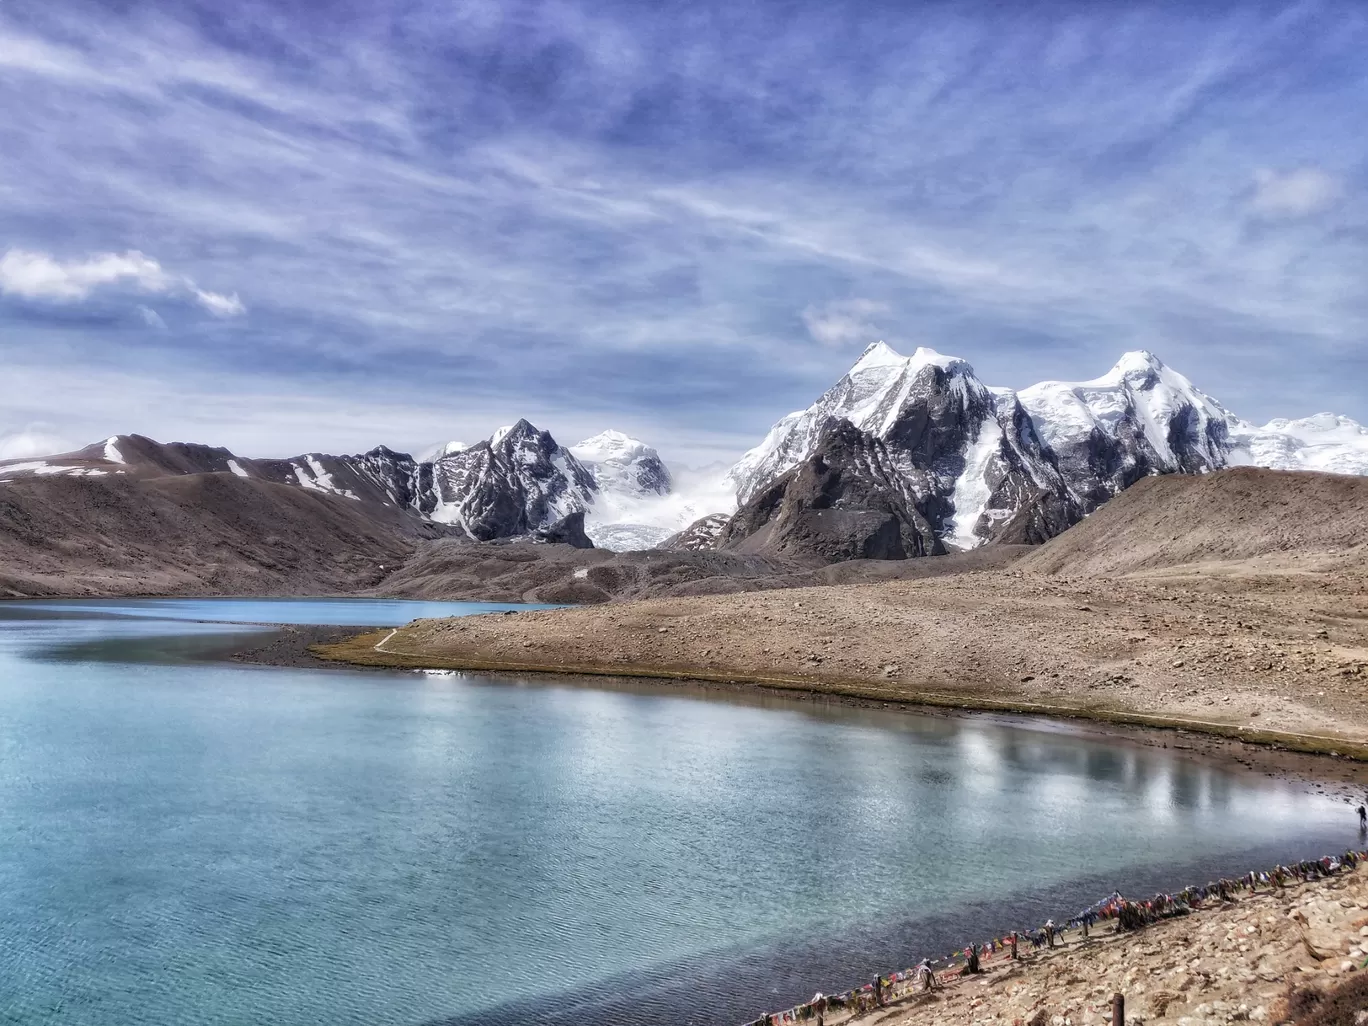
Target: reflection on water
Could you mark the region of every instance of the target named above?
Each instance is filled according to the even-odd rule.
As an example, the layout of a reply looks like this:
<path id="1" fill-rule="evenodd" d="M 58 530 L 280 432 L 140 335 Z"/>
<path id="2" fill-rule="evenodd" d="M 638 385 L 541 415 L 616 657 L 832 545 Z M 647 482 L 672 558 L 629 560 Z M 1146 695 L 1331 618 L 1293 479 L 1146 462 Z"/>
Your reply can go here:
<path id="1" fill-rule="evenodd" d="M 1356 826 L 1340 807 L 1255 775 L 1235 774 L 1164 752 L 983 719 L 940 718 L 759 697 L 435 675 L 292 671 L 217 664 L 49 660 L 43 653 L 78 642 L 150 652 L 163 645 L 219 644 L 224 625 L 196 620 L 402 622 L 420 613 L 400 603 L 372 604 L 363 618 L 346 602 L 217 605 L 148 603 L 50 604 L 41 616 L 0 603 L 0 835 L 10 840 L 0 851 L 0 1005 L 18 1022 L 110 1023 L 657 1022 L 697 999 L 709 1009 L 693 1021 L 730 1022 L 943 950 L 971 936 L 1071 911 L 1114 885 L 1145 890 L 1347 846 Z"/>

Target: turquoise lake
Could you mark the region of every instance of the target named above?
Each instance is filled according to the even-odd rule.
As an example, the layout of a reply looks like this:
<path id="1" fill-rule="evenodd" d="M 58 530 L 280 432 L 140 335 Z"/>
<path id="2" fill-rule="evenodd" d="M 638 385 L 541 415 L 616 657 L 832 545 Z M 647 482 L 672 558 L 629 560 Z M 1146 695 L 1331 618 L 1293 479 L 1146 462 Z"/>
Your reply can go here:
<path id="1" fill-rule="evenodd" d="M 503 605 L 346 600 L 109 600 L 0 603 L 0 1022 L 30 1024 L 556 1024 L 735 1023 L 1010 928 L 1067 916 L 1116 887 L 1138 895 L 1353 845 L 1357 826 L 1345 806 L 1266 776 L 1217 768 L 1170 750 L 1103 741 L 1051 725 L 924 715 L 686 690 L 415 673 L 265 668 L 211 660 L 228 636 L 274 623 L 398 625 L 417 617 L 500 611 Z"/>

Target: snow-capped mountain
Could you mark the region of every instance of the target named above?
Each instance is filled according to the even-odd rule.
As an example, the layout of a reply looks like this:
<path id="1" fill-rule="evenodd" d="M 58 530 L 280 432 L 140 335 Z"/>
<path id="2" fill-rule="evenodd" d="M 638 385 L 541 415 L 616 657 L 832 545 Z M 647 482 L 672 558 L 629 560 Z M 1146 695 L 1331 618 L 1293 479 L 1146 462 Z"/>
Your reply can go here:
<path id="1" fill-rule="evenodd" d="M 656 450 L 640 440 L 610 429 L 570 447 L 571 451 L 592 474 L 602 495 L 610 494 L 636 498 L 649 494 L 664 495 L 671 491 L 672 477 Z"/>
<path id="2" fill-rule="evenodd" d="M 415 458 L 419 462 L 433 462 L 444 456 L 462 452 L 470 448 L 469 444 L 459 441 L 449 441 L 444 443 L 433 445 L 417 454 Z"/>
<path id="3" fill-rule="evenodd" d="M 649 548 L 706 513 L 734 508 L 732 497 L 705 492 L 707 504 L 699 505 L 695 492 L 676 494 L 671 474 L 653 448 L 620 432 L 607 431 L 572 448 L 563 447 L 548 433 L 523 420 L 498 429 L 489 439 L 472 445 L 449 443 L 433 448 L 431 459 L 420 460 L 382 446 L 360 455 L 307 454 L 287 459 L 240 458 L 227 449 L 187 443 L 161 443 L 136 435 L 115 436 L 78 451 L 40 459 L 0 462 L 0 481 L 16 477 L 133 475 L 139 477 L 209 473 L 224 473 L 298 487 L 358 502 L 394 507 L 431 522 L 451 526 L 475 540 L 532 535 L 546 531 L 572 514 L 583 514 L 591 536 L 598 544 L 620 549 Z"/>
<path id="4" fill-rule="evenodd" d="M 947 545 L 965 549 L 1022 529 L 1019 515 L 1030 506 L 1038 524 L 1026 537 L 1073 522 L 1143 476 L 1162 473 L 1201 473 L 1237 464 L 1368 474 L 1368 430 L 1350 420 L 1325 414 L 1299 421 L 1274 421 L 1260 428 L 1241 421 L 1148 351 L 1127 353 L 1105 376 L 1086 382 L 1045 382 L 1020 391 L 983 386 L 965 361 L 924 348 L 905 358 L 881 342 L 870 345 L 851 370 L 811 406 L 779 420 L 760 445 L 746 453 L 728 474 L 743 504 L 812 455 L 826 425 L 842 419 L 881 441 L 915 492 L 917 508 Z"/>
<path id="5" fill-rule="evenodd" d="M 735 498 L 720 472 L 711 474 L 690 472 L 671 473 L 654 448 L 621 432 L 610 429 L 570 447 L 571 451 L 593 475 L 597 490 L 586 516 L 586 532 L 597 546 L 622 551 L 653 548 L 699 518 L 710 513 L 730 513 L 735 507 Z"/>
<path id="6" fill-rule="evenodd" d="M 919 508 L 920 490 L 883 440 L 840 418 L 826 423 L 813 454 L 742 505 L 721 529 L 716 544 L 718 548 L 750 554 L 836 562 L 853 559 L 898 559 L 944 553 L 944 546 Z"/>
<path id="7" fill-rule="evenodd" d="M 524 419 L 498 431 L 487 441 L 445 455 L 430 464 L 419 464 L 420 488 L 417 509 L 433 521 L 460 526 L 472 537 L 481 540 L 525 534 L 548 526 L 575 512 L 583 512 L 593 503 L 596 487 L 592 475 L 567 448 L 560 446 L 548 432 L 540 431 Z"/>
<path id="8" fill-rule="evenodd" d="M 870 345 L 852 369 L 807 410 L 795 412 L 777 423 L 759 447 L 748 452 L 729 474 L 743 504 L 783 474 L 809 457 L 826 427 L 841 419 L 884 443 L 890 459 L 911 487 L 915 506 L 941 540 L 955 548 L 970 548 L 995 535 L 995 526 L 1005 524 L 1029 503 L 1047 503 L 1052 518 L 1071 523 L 1081 515 L 1076 498 L 1036 431 L 1028 413 L 1010 390 L 992 389 L 980 382 L 967 362 L 924 348 L 905 358 L 881 342 Z"/>
<path id="9" fill-rule="evenodd" d="M 1226 466 L 1231 429 L 1237 422 L 1220 404 L 1195 388 L 1191 382 L 1146 351 L 1127 352 L 1105 376 L 1084 383 L 1044 382 L 1022 390 L 1016 396 L 1029 413 L 1038 433 L 1058 459 L 1059 465 L 1071 488 L 1090 510 L 1141 478 L 1158 473 L 1203 473 Z"/>
<path id="10" fill-rule="evenodd" d="M 1275 419 L 1260 428 L 1240 421 L 1232 429 L 1230 438 L 1231 448 L 1227 458 L 1230 465 L 1250 465 L 1287 470 L 1303 470 L 1355 475 L 1368 475 L 1368 428 L 1350 419 L 1326 412 L 1295 420 Z"/>
<path id="11" fill-rule="evenodd" d="M 420 459 L 382 446 L 360 455 L 306 454 L 288 459 L 249 459 L 222 448 L 120 435 L 60 456 L 0 462 L 0 483 L 22 477 L 162 476 L 220 473 L 288 485 L 411 516 L 431 532 L 445 529 L 478 540 L 523 536 L 581 538 L 578 525 L 596 545 L 623 550 L 653 547 L 672 537 L 680 547 L 777 545 L 787 553 L 804 537 L 827 552 L 899 550 L 905 553 L 971 548 L 990 540 L 1041 541 L 1059 532 L 1144 475 L 1205 472 L 1236 465 L 1368 475 L 1368 428 L 1330 413 L 1256 426 L 1239 419 L 1149 352 L 1129 352 L 1104 376 L 1085 382 L 1045 382 L 1017 391 L 986 386 L 966 361 L 922 347 L 906 357 L 877 342 L 810 407 L 787 415 L 732 468 L 670 469 L 647 443 L 610 429 L 567 448 L 525 420 L 497 429 L 485 442 L 436 445 Z"/>

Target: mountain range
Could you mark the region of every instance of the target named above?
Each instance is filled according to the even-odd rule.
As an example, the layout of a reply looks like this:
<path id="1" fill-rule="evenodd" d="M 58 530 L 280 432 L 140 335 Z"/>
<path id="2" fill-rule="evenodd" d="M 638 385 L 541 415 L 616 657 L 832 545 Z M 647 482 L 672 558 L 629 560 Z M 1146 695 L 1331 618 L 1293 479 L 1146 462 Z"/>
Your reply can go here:
<path id="1" fill-rule="evenodd" d="M 647 443 L 610 429 L 569 447 L 523 419 L 474 444 L 446 442 L 417 457 L 381 446 L 359 455 L 306 454 L 288 459 L 254 459 L 198 443 L 159 443 L 135 434 L 115 436 L 75 452 L 0 463 L 0 484 L 26 478 L 118 476 L 141 480 L 215 473 L 301 489 L 412 519 L 430 530 L 476 541 L 525 537 L 628 550 L 665 546 L 835 561 L 853 558 L 897 558 L 971 549 L 990 541 L 1038 543 L 1061 532 L 1142 477 L 1172 473 L 1200 474 L 1236 465 L 1368 475 L 1368 429 L 1332 413 L 1256 426 L 1235 416 L 1149 352 L 1129 352 L 1103 377 L 1083 382 L 1045 382 L 1018 391 L 984 385 L 967 362 L 923 347 L 905 357 L 879 341 L 812 405 L 783 418 L 729 470 L 701 473 L 670 469 Z"/>

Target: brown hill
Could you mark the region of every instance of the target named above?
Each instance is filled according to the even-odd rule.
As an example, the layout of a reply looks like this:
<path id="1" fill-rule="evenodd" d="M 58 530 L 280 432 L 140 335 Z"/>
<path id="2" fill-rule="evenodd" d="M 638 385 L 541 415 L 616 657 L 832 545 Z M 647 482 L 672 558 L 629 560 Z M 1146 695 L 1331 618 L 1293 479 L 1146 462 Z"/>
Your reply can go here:
<path id="1" fill-rule="evenodd" d="M 1116 576 L 1201 563 L 1247 561 L 1265 569 L 1293 569 L 1298 561 L 1315 560 L 1323 567 L 1326 554 L 1338 561 L 1358 562 L 1347 554 L 1368 541 L 1368 478 L 1238 467 L 1201 476 L 1173 475 L 1143 479 L 1084 520 L 1016 563 L 1019 571 L 1082 577 Z"/>
<path id="2" fill-rule="evenodd" d="M 8 481 L 0 489 L 0 595 L 23 596 L 89 594 L 293 594 L 350 592 L 377 583 L 414 551 L 419 539 L 441 530 L 393 510 L 304 489 L 221 473 L 145 478 L 131 476 L 30 478 Z"/>

